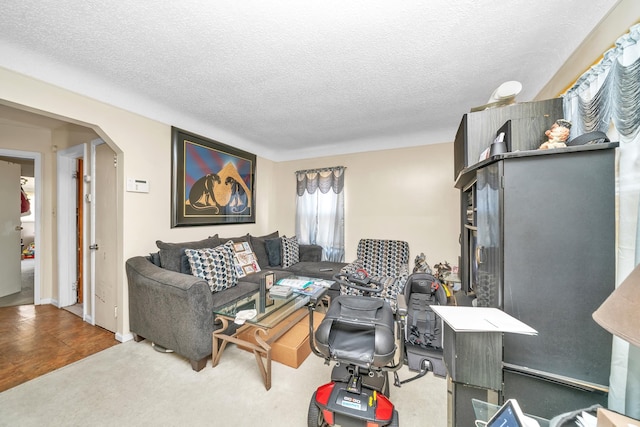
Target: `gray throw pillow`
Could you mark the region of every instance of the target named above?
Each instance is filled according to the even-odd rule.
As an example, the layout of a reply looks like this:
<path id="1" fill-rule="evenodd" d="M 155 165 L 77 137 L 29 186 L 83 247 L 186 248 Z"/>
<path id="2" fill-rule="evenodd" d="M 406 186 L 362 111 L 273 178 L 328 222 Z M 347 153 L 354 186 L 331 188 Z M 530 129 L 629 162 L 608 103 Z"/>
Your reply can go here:
<path id="1" fill-rule="evenodd" d="M 254 236 L 250 236 L 250 244 L 257 260 L 260 266 L 265 266 L 270 265 L 269 260 L 268 253 L 266 247 L 266 240 L 280 237 L 279 236 L 279 232 L 277 231 L 267 235 L 258 237 Z"/>
<path id="2" fill-rule="evenodd" d="M 265 239 L 265 248 L 267 252 L 268 258 L 268 265 L 272 267 L 276 267 L 281 265 L 281 238 L 274 238 L 272 239 Z"/>
<path id="3" fill-rule="evenodd" d="M 161 264 L 159 252 L 153 252 L 155 253 L 150 253 L 150 261 L 155 265 L 159 267 L 161 266 Z"/>
<path id="4" fill-rule="evenodd" d="M 181 269 L 183 250 L 187 248 L 192 249 L 211 248 L 219 246 L 222 243 L 217 235 L 198 241 L 175 243 L 169 243 L 158 240 L 156 244 L 159 249 L 160 262 L 160 266 L 165 269 L 178 272 L 181 272 Z"/>

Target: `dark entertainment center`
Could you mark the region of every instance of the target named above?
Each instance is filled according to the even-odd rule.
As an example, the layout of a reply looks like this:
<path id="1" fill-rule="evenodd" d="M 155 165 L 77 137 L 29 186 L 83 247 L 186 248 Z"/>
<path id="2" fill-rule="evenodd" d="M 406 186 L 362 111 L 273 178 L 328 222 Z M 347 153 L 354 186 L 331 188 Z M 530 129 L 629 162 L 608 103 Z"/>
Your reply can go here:
<path id="1" fill-rule="evenodd" d="M 475 419 L 471 398 L 499 404 L 510 398 L 517 399 L 524 412 L 547 418 L 598 403 L 606 407 L 610 369 L 612 336 L 594 322 L 591 315 L 615 288 L 615 149 L 618 143 L 605 143 L 544 150 L 537 149 L 546 139 L 544 132 L 558 119 L 563 117 L 562 100 L 558 99 L 518 104 L 464 114 L 454 144 L 455 185 L 461 196 L 461 248 L 460 271 L 463 292 L 479 306 L 499 308 L 537 330 L 538 336 L 504 334 L 497 375 L 502 381 L 491 385 L 469 378 L 449 380 L 449 426 L 473 425 Z M 496 131 L 507 128 L 509 151 L 480 160 L 482 154 L 496 138 Z M 473 356 L 466 354 L 466 363 L 473 364 Z"/>

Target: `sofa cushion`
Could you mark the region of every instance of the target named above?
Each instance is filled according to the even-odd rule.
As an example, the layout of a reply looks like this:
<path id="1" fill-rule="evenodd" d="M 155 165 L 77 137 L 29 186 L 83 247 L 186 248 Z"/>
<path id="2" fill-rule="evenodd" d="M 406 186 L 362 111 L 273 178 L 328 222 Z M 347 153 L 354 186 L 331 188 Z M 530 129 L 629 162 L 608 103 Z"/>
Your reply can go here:
<path id="1" fill-rule="evenodd" d="M 249 295 L 250 295 L 259 290 L 259 283 L 253 283 L 242 279 L 244 280 L 238 282 L 236 286 L 229 288 L 223 292 L 213 293 L 212 303 L 213 302 L 212 307 L 214 311 L 218 308 Z"/>
<path id="2" fill-rule="evenodd" d="M 250 243 L 259 265 L 264 266 L 270 265 L 265 241 L 268 239 L 279 238 L 279 231 L 274 232 L 263 236 L 250 236 Z"/>
<path id="3" fill-rule="evenodd" d="M 248 282 L 253 283 L 259 285 L 263 279 L 265 274 L 270 273 L 274 273 L 276 277 L 275 278 L 276 282 L 281 279 L 291 276 L 292 272 L 289 270 L 283 270 L 278 268 L 274 268 L 267 271 L 262 271 L 258 273 L 254 274 L 248 274 L 247 276 L 238 279 L 238 283 Z"/>
<path id="4" fill-rule="evenodd" d="M 282 240 L 282 268 L 288 268 L 293 265 L 299 262 L 299 245 L 297 241 L 295 236 L 290 238 L 283 236 L 281 240 Z"/>
<path id="5" fill-rule="evenodd" d="M 178 272 L 181 272 L 181 257 L 183 253 L 183 249 L 187 248 L 191 249 L 212 248 L 218 246 L 222 243 L 217 235 L 198 241 L 175 243 L 170 243 L 157 240 L 156 244 L 159 249 L 160 266 L 165 269 Z"/>
<path id="6" fill-rule="evenodd" d="M 281 238 L 275 238 L 271 239 L 265 239 L 265 248 L 267 252 L 268 258 L 268 265 L 273 267 L 277 267 L 281 266 Z"/>
<path id="7" fill-rule="evenodd" d="M 299 244 L 299 262 L 318 262 L 322 261 L 323 249 L 321 246 L 312 244 Z"/>
<path id="8" fill-rule="evenodd" d="M 316 262 L 309 262 L 300 260 L 301 261 L 289 267 L 287 270 L 294 274 L 299 275 L 328 280 L 333 280 L 333 276 L 341 272 L 341 269 L 347 265 L 346 263 L 324 261 Z"/>
<path id="9" fill-rule="evenodd" d="M 191 267 L 192 275 L 203 279 L 207 281 L 212 292 L 218 292 L 237 285 L 238 280 L 234 259 L 233 242 L 230 241 L 214 248 L 192 249 L 184 249 Z"/>

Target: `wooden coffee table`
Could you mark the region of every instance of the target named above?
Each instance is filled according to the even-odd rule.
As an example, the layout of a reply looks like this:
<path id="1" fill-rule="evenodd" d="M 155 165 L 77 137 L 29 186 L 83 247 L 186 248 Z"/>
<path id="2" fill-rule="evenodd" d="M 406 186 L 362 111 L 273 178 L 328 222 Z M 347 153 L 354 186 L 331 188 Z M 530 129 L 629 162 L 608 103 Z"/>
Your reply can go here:
<path id="1" fill-rule="evenodd" d="M 232 343 L 251 350 L 254 354 L 266 389 L 271 389 L 271 344 L 283 335 L 309 314 L 308 305 L 316 305 L 326 294 L 328 288 L 312 296 L 294 294 L 285 298 L 270 298 L 268 291 L 264 303 L 261 300 L 260 291 L 220 307 L 214 309 L 216 321 L 221 323 L 221 327 L 213 332 L 212 357 L 212 367 L 216 367 L 227 344 Z M 228 334 L 230 323 L 233 323 L 237 313 L 248 309 L 255 309 L 258 313 L 254 318 L 247 320 L 232 333 Z M 247 331 L 255 338 L 255 343 L 238 338 L 238 334 Z M 269 330 L 279 325 L 278 332 L 269 336 Z"/>

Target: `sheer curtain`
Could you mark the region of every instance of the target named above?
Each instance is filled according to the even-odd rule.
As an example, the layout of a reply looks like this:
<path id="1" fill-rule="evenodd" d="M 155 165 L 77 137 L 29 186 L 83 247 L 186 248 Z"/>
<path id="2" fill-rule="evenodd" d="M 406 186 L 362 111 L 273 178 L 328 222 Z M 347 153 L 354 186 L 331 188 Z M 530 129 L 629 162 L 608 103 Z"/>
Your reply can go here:
<path id="1" fill-rule="evenodd" d="M 612 141 L 620 141 L 617 158 L 618 226 L 617 249 L 617 283 L 621 283 L 640 261 L 640 137 L 640 42 L 640 24 L 632 27 L 628 33 L 617 40 L 615 47 L 605 53 L 602 60 L 577 80 L 576 84 L 563 95 L 565 117 L 572 122 L 571 137 L 593 130 L 605 131 Z M 609 401 L 609 408 L 640 419 L 640 349 L 614 336 Z"/>
<path id="2" fill-rule="evenodd" d="M 323 260 L 337 262 L 344 262 L 344 181 L 345 167 L 339 166 L 328 168 L 297 171 L 296 235 L 299 242 L 303 244 L 317 244 L 323 248 Z"/>

